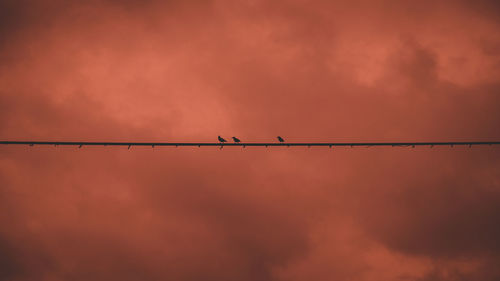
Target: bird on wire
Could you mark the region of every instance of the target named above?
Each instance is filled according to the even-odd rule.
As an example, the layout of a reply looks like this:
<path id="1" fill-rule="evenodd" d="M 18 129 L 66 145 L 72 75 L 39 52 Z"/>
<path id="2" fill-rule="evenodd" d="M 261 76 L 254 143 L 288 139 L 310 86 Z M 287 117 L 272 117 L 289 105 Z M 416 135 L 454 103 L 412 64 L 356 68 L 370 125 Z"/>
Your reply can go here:
<path id="1" fill-rule="evenodd" d="M 220 136 L 218 136 L 218 138 L 219 142 L 223 143 L 227 141 L 226 140 Z"/>
<path id="2" fill-rule="evenodd" d="M 240 143 L 241 142 L 240 139 L 239 139 L 236 137 L 232 137 L 233 141 L 236 143 Z"/>
<path id="3" fill-rule="evenodd" d="M 281 142 L 285 142 L 285 141 L 281 136 L 277 136 L 278 141 Z"/>

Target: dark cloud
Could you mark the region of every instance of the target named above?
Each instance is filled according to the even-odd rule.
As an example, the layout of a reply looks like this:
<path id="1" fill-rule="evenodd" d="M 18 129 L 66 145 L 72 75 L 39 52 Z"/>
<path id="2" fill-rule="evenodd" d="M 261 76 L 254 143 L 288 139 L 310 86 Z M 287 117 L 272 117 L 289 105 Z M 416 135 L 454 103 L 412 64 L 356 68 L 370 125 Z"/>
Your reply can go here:
<path id="1" fill-rule="evenodd" d="M 405 252 L 424 255 L 454 257 L 473 257 L 477 255 L 496 255 L 499 246 L 497 238 L 500 230 L 495 222 L 499 211 L 498 193 L 493 186 L 483 185 L 478 184 L 479 179 L 469 179 L 465 183 L 463 178 L 457 179 L 450 178 L 439 183 L 437 179 L 427 182 L 422 182 L 419 174 L 415 173 L 414 177 L 406 184 L 400 183 L 399 188 L 382 196 L 392 199 L 388 202 L 381 199 L 387 206 L 381 207 L 384 211 L 382 216 L 372 217 L 368 220 L 379 233 L 386 244 Z M 459 169 L 457 172 L 467 173 L 472 167 Z"/>
<path id="2" fill-rule="evenodd" d="M 3 241 L 0 244 L 0 249 L 2 253 L 0 260 L 0 280 L 7 280 L 19 275 L 22 274 L 22 270 L 21 265 L 16 262 L 14 255 L 17 252 L 13 249 L 10 249 L 11 245 L 7 242 Z"/>
<path id="3" fill-rule="evenodd" d="M 498 1 L 492 0 L 480 0 L 478 1 L 471 2 L 467 1 L 462 1 L 463 4 L 468 8 L 469 8 L 476 13 L 481 17 L 484 17 L 497 21 L 500 14 L 500 5 Z"/>
<path id="4" fill-rule="evenodd" d="M 208 1 L 111 1 L 69 2 L 3 1 L 1 5 L 0 35 L 3 62 L 0 71 L 0 135 L 2 139 L 213 140 L 217 135 L 236 136 L 249 141 L 273 140 L 278 133 L 290 141 L 351 140 L 498 140 L 499 75 L 494 2 L 484 1 L 478 3 L 366 1 L 348 3 L 326 1 L 250 2 Z M 306 279 L 325 280 L 494 280 L 498 275 L 499 198 L 498 149 L 491 147 L 360 149 L 234 149 L 136 148 L 128 149 L 1 146 L 0 159 L 0 280 L 165 280 L 301 280 Z"/>
<path id="5" fill-rule="evenodd" d="M 420 281 L 447 281 L 470 280 L 482 280 L 487 281 L 496 280 L 499 278 L 500 274 L 496 265 L 487 263 L 465 273 L 458 270 L 452 266 L 446 265 L 442 265 L 438 264 L 430 271 L 424 276 L 416 280 Z"/>

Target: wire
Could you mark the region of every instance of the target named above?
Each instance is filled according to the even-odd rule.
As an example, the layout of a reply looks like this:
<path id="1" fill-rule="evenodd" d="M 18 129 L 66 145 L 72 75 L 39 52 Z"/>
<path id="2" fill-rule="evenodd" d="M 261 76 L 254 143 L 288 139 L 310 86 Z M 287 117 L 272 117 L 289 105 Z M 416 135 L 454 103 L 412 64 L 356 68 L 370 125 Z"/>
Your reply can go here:
<path id="1" fill-rule="evenodd" d="M 200 147 L 204 146 L 211 147 L 213 146 L 218 147 L 231 146 L 240 147 L 279 147 L 283 146 L 290 147 L 327 147 L 331 148 L 338 147 L 380 147 L 384 146 L 395 147 L 405 147 L 428 146 L 432 147 L 437 146 L 469 146 L 500 145 L 500 141 L 477 141 L 455 142 L 314 142 L 310 143 L 296 142 L 280 142 L 264 143 L 260 142 L 232 143 L 208 142 L 110 142 L 100 141 L 96 142 L 90 141 L 0 141 L 0 145 L 27 145 L 31 146 L 40 145 L 69 146 L 77 146 L 81 148 L 84 146 L 125 146 L 129 148 L 136 146 L 150 146 L 154 148 L 156 146 L 195 146 Z"/>

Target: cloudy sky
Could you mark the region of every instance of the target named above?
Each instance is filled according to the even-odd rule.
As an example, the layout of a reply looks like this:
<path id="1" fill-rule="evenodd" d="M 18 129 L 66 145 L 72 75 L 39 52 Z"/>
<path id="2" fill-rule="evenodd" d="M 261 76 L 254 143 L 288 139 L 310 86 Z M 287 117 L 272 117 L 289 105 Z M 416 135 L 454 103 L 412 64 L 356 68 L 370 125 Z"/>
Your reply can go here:
<path id="1" fill-rule="evenodd" d="M 0 140 L 216 141 L 217 135 L 238 137 L 244 141 L 274 141 L 279 134 L 289 141 L 453 141 L 500 140 L 500 6 L 496 0 L 455 1 L 335 0 L 243 1 L 217 0 L 123 1 L 1 0 L 0 5 Z M 500 280 L 500 147 L 449 148 L 229 148 L 98 148 L 1 146 L 0 151 L 0 281 L 113 280 L 258 280 L 299 281 L 303 280 L 402 281 L 487 281 Z"/>

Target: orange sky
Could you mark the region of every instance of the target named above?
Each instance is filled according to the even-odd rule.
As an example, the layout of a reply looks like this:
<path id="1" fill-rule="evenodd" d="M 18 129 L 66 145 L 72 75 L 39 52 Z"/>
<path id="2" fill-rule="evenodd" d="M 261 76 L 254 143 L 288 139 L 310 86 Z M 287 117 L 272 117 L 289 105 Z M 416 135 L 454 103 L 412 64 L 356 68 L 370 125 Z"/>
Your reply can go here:
<path id="1" fill-rule="evenodd" d="M 238 137 L 244 141 L 274 141 L 277 134 L 290 141 L 489 141 L 500 140 L 500 6 L 496 0 L 398 1 L 394 0 L 186 1 L 89 0 L 81 3 L 66 1 L 5 0 L 0 2 L 0 140 L 216 141 L 217 135 Z M 137 148 L 45 147 L 1 146 L 0 151 L 0 280 L 22 281 L 29 280 L 257 280 L 448 281 L 469 280 L 490 281 L 500 279 L 500 151 L 497 147 L 328 149 L 324 148 Z"/>

